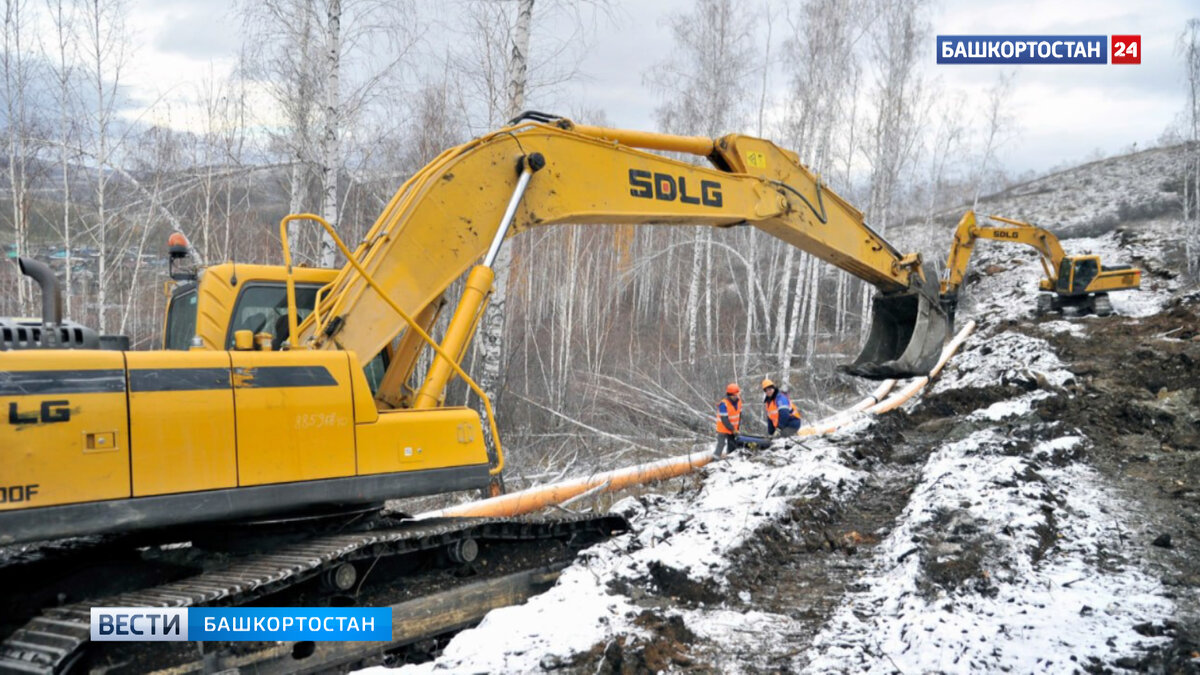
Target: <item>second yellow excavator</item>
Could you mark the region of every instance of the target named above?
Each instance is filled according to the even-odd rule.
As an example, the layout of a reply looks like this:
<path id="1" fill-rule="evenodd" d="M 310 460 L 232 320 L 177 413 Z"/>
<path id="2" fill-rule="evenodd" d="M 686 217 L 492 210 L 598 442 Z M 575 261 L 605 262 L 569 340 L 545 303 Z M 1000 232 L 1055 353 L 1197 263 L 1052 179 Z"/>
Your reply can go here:
<path id="1" fill-rule="evenodd" d="M 1028 245 L 1038 250 L 1045 276 L 1039 283 L 1040 293 L 1037 300 L 1037 314 L 1044 314 L 1072 307 L 1084 314 L 1092 313 L 1106 317 L 1113 312 L 1108 295 L 1109 291 L 1131 290 L 1140 288 L 1141 270 L 1127 265 L 1102 265 L 1098 255 L 1066 255 L 1057 237 L 1050 231 L 1026 222 L 992 215 L 987 217 L 1005 226 L 978 225 L 974 211 L 967 210 L 957 226 L 940 286 L 943 306 L 952 319 L 976 239 L 986 239 Z"/>

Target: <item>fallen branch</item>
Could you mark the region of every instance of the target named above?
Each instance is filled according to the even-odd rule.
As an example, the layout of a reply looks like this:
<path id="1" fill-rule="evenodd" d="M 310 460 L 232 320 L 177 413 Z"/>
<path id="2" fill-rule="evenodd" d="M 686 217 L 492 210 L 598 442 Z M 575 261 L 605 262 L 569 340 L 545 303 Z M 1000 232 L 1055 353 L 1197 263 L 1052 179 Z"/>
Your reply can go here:
<path id="1" fill-rule="evenodd" d="M 601 436 L 628 443 L 661 456 L 667 454 L 661 450 L 642 445 L 622 436 L 601 430 L 571 418 L 515 392 L 509 392 L 513 395 L 536 407 L 541 409 L 565 420 L 571 423 Z"/>

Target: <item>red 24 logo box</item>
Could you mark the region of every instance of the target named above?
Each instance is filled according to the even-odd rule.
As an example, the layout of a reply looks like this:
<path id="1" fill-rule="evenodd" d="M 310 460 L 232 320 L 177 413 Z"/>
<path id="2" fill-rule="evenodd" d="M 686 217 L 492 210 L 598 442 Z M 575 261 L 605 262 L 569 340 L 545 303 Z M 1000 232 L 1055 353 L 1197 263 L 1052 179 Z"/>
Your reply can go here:
<path id="1" fill-rule="evenodd" d="M 1140 64 L 1141 60 L 1141 35 L 1111 35 L 1111 64 Z"/>

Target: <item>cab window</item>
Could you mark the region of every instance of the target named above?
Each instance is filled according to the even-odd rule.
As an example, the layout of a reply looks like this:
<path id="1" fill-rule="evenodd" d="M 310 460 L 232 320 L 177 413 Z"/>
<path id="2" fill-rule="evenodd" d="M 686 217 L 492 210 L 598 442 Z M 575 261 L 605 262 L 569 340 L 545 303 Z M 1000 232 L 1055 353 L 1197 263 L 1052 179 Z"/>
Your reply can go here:
<path id="1" fill-rule="evenodd" d="M 164 348 L 170 350 L 188 350 L 196 332 L 197 310 L 197 291 L 194 285 L 189 289 L 178 291 L 172 296 L 168 310 L 166 327 L 164 333 Z"/>
<path id="2" fill-rule="evenodd" d="M 373 395 L 377 392 L 382 380 L 388 364 L 387 353 L 385 349 L 364 366 L 364 373 L 369 386 L 369 390 Z"/>
<path id="3" fill-rule="evenodd" d="M 287 302 L 286 285 L 278 283 L 249 282 L 243 286 L 232 314 L 226 341 L 226 349 L 233 349 L 234 333 L 239 330 L 249 330 L 255 333 L 268 332 L 275 336 L 273 349 L 278 349 L 282 338 L 287 332 Z M 320 284 L 296 284 L 295 291 L 298 323 L 303 321 L 312 311 Z M 363 367 L 372 394 L 377 390 L 388 363 L 385 349 Z M 192 320 L 194 331 L 195 312 L 193 300 Z"/>
<path id="4" fill-rule="evenodd" d="M 285 284 L 277 283 L 272 284 L 251 282 L 245 284 L 240 293 L 231 317 L 227 334 L 225 349 L 233 349 L 234 333 L 240 330 L 249 330 L 254 333 L 265 332 L 273 334 L 278 340 L 287 330 L 287 292 Z M 314 305 L 316 294 L 321 285 L 317 284 L 296 284 L 295 291 L 298 322 L 303 321 L 311 312 Z"/>
<path id="5" fill-rule="evenodd" d="M 1078 261 L 1075 270 L 1072 286 L 1072 293 L 1079 294 L 1084 293 L 1089 284 L 1095 279 L 1099 272 L 1097 260 L 1093 258 Z"/>
<path id="6" fill-rule="evenodd" d="M 1056 281 L 1056 291 L 1065 294 L 1070 294 L 1073 264 L 1073 258 L 1065 257 L 1061 260 L 1058 272 L 1058 277 Z"/>

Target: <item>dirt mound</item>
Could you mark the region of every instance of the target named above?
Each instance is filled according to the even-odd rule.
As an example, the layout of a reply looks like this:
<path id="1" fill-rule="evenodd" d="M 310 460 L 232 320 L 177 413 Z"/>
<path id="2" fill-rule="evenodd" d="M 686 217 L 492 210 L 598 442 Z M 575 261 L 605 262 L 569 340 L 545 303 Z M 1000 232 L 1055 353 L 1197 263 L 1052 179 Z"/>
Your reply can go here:
<path id="1" fill-rule="evenodd" d="M 619 636 L 606 642 L 598 643 L 591 649 L 568 660 L 544 659 L 542 665 L 543 670 L 609 675 L 632 675 L 650 672 L 663 672 L 675 668 L 694 668 L 708 671 L 704 664 L 699 664 L 689 653 L 689 647 L 696 639 L 696 635 L 689 630 L 680 615 L 671 615 L 665 618 L 654 612 L 648 610 L 642 612 L 634 621 L 635 625 L 649 633 L 649 637 L 637 636 Z"/>
<path id="2" fill-rule="evenodd" d="M 694 580 L 685 572 L 655 561 L 649 565 L 650 578 L 658 594 L 679 601 L 684 604 L 711 603 L 720 601 L 721 595 L 714 584 L 710 582 L 698 582 Z"/>

